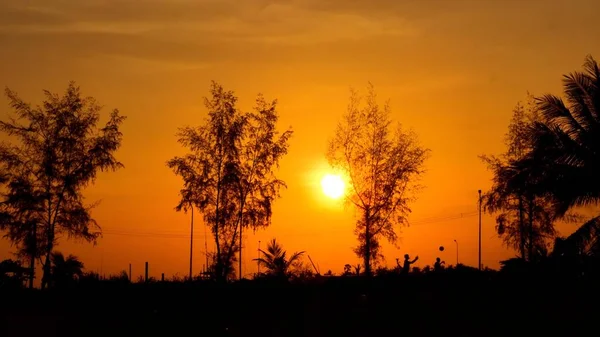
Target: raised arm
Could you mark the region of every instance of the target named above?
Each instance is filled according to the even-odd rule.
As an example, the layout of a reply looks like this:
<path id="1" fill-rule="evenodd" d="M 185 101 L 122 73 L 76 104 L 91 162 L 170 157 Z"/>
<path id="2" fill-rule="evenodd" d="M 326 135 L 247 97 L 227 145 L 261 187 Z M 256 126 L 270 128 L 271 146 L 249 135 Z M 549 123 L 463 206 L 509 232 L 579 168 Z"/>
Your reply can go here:
<path id="1" fill-rule="evenodd" d="M 416 262 L 419 258 L 417 255 L 414 260 L 410 261 L 411 264 Z"/>

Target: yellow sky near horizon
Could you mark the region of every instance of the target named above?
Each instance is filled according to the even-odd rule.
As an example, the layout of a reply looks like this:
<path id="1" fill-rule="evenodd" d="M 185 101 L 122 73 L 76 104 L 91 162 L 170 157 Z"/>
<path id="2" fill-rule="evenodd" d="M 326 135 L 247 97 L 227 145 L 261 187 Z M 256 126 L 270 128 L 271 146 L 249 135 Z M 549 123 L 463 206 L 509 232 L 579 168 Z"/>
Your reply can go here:
<path id="1" fill-rule="evenodd" d="M 152 276 L 188 275 L 189 251 L 189 215 L 175 212 L 181 181 L 164 165 L 168 159 L 184 152 L 174 136 L 179 126 L 200 124 L 207 113 L 202 103 L 212 79 L 238 94 L 241 108 L 248 111 L 258 93 L 279 100 L 280 126 L 294 128 L 289 154 L 282 160 L 279 175 L 289 185 L 275 205 L 272 228 L 246 236 L 245 273 L 254 273 L 257 244 L 276 236 L 288 251 L 306 250 L 323 272 L 329 269 L 339 273 L 345 263 L 360 263 L 354 254 L 353 211 L 333 204 L 320 192 L 319 181 L 328 168 L 323 153 L 348 102 L 350 86 L 363 91 L 369 81 L 373 83 L 382 103 L 390 98 L 393 118 L 417 133 L 422 143 L 432 151 L 422 183 L 427 187 L 418 194 L 410 219 L 415 225 L 401 230 L 400 249 L 385 246 L 386 263 L 391 266 L 402 254 L 420 255 L 419 265 L 432 264 L 436 256 L 455 264 L 455 238 L 459 243 L 460 262 L 477 266 L 477 216 L 458 217 L 462 213 L 473 214 L 477 209 L 477 190 L 490 187 L 490 175 L 477 155 L 500 153 L 512 109 L 526 94 L 561 93 L 561 75 L 579 69 L 588 53 L 600 58 L 600 27 L 594 22 L 600 3 L 594 0 L 483 0 L 479 1 L 407 0 L 194 0 L 85 0 L 0 0 L 0 85 L 10 87 L 28 102 L 40 103 L 43 88 L 62 93 L 69 80 L 76 80 L 85 95 L 94 96 L 105 107 L 104 114 L 117 107 L 126 117 L 123 146 L 117 155 L 126 167 L 115 173 L 102 174 L 86 195 L 90 201 L 103 200 L 93 213 L 106 233 L 96 246 L 61 242 L 58 250 L 80 256 L 88 269 L 117 274 L 132 262 L 134 278 L 143 272 L 143 261 L 149 261 Z M 493 218 L 483 217 L 483 264 L 498 268 L 498 261 L 513 255 L 495 236 Z M 199 272 L 204 262 L 204 228 L 198 220 L 196 227 L 194 269 Z M 11 248 L 7 240 L 0 240 L 0 259 L 10 257 Z M 3 98 L 0 111 L 3 117 L 10 109 Z M 560 228 L 567 235 L 574 225 Z M 442 253 L 436 250 L 441 244 L 448 248 Z"/>

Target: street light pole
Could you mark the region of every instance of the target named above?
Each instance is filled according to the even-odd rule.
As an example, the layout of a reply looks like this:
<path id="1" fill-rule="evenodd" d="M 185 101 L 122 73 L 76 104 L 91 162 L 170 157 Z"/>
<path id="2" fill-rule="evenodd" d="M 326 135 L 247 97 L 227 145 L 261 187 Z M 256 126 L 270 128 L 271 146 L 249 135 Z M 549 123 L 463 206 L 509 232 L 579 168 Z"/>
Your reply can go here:
<path id="1" fill-rule="evenodd" d="M 456 239 L 454 239 L 454 241 L 456 245 L 456 263 L 457 267 L 459 263 L 459 256 L 458 247 L 458 243 Z"/>
<path id="2" fill-rule="evenodd" d="M 482 201 L 481 192 L 483 191 L 479 190 L 478 189 L 479 199 L 479 256 L 478 260 L 479 264 L 478 265 L 479 270 L 483 269 L 482 268 L 481 257 L 481 230 L 482 232 L 481 223 Z"/>

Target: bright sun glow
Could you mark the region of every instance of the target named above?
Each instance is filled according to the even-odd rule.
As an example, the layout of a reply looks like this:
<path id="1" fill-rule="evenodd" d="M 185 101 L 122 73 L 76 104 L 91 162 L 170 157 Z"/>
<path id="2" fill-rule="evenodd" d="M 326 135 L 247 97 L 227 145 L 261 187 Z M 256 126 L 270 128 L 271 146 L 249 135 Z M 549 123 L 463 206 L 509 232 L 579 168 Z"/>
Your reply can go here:
<path id="1" fill-rule="evenodd" d="M 321 183 L 322 189 L 324 194 L 329 197 L 333 199 L 338 199 L 344 195 L 345 184 L 342 178 L 338 175 L 327 174 L 322 178 Z"/>

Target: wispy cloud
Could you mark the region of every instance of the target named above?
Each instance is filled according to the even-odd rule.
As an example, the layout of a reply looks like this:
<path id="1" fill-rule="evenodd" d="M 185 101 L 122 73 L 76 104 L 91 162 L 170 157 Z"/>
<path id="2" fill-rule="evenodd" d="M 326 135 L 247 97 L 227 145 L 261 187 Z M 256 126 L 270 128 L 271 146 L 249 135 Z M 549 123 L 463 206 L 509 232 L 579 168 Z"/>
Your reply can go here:
<path id="1" fill-rule="evenodd" d="M 274 1 L 246 0 L 242 1 L 222 0 L 187 1 L 183 0 L 140 1 L 126 0 L 113 1 L 55 2 L 33 1 L 25 5 L 14 0 L 3 4 L 11 19 L 0 22 L 0 29 L 5 32 L 22 33 L 107 33 L 130 34 L 152 34 L 159 38 L 170 38 L 176 40 L 185 40 L 217 37 L 232 41 L 247 41 L 259 43 L 317 43 L 347 39 L 353 40 L 380 35 L 408 36 L 416 34 L 416 29 L 404 18 L 375 18 L 358 13 L 327 11 L 319 10 L 308 3 L 291 1 Z"/>
<path id="2" fill-rule="evenodd" d="M 303 55 L 310 56 L 309 49 L 317 50 L 317 54 L 340 43 L 350 45 L 371 39 L 410 39 L 418 36 L 419 30 L 408 18 L 397 16 L 375 16 L 370 12 L 361 13 L 357 11 L 345 10 L 343 5 L 339 11 L 331 10 L 313 1 L 217 0 L 88 0 L 84 1 L 36 0 L 25 2 L 18 0 L 7 0 L 0 3 L 0 42 L 13 48 L 34 49 L 39 52 L 69 53 L 75 57 L 108 54 L 131 58 L 190 65 L 198 62 L 203 68 L 206 64 L 232 61 L 281 62 Z"/>

